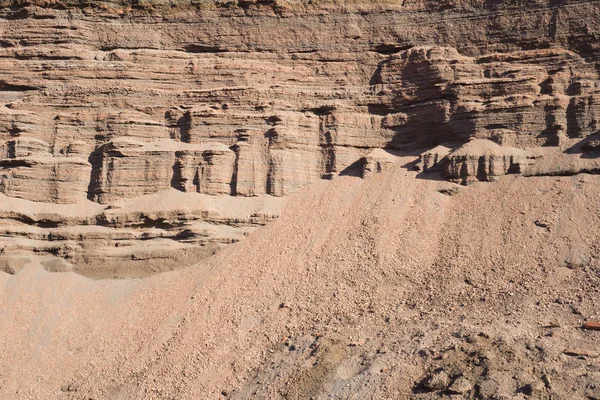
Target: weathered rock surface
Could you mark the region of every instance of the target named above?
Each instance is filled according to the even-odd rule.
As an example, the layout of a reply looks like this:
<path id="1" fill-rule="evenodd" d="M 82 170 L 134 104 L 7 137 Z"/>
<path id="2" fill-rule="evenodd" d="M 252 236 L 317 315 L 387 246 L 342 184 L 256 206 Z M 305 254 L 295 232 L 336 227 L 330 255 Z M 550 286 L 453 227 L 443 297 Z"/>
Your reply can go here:
<path id="1" fill-rule="evenodd" d="M 489 140 L 474 139 L 452 151 L 437 163 L 442 163 L 442 173 L 445 178 L 449 180 L 464 184 L 475 181 L 494 181 L 499 177 L 511 173 L 520 173 L 524 172 L 526 168 L 534 163 L 541 155 L 533 152 L 515 148 L 507 147 L 503 147 Z"/>
<path id="2" fill-rule="evenodd" d="M 380 173 L 389 168 L 393 165 L 398 162 L 398 157 L 388 151 L 381 149 L 376 149 L 368 154 L 361 160 L 362 164 L 362 177 L 367 178 L 375 174 Z"/>
<path id="3" fill-rule="evenodd" d="M 50 204 L 19 199 L 0 195 L 0 270 L 14 273 L 27 264 L 37 262 L 49 270 L 58 271 L 73 270 L 89 277 L 137 277 L 177 268 L 213 254 L 219 247 L 239 241 L 258 227 L 264 225 L 279 215 L 282 199 L 268 196 L 250 198 L 242 197 L 220 197 L 197 193 L 185 193 L 172 189 L 130 199 L 117 201 L 110 205 L 103 205 L 89 201 L 73 204 Z"/>
<path id="4" fill-rule="evenodd" d="M 421 154 L 415 166 L 418 171 L 429 172 L 433 172 L 441 169 L 442 164 L 446 161 L 446 156 L 453 150 L 448 147 L 443 145 L 439 145 Z"/>
<path id="5" fill-rule="evenodd" d="M 0 190 L 5 196 L 50 204 L 90 205 L 90 201 L 110 207 L 118 202 L 161 193 L 198 193 L 219 198 L 285 196 L 323 178 L 330 178 L 361 162 L 366 177 L 390 162 L 381 149 L 401 152 L 430 147 L 420 166 L 426 172 L 444 164 L 443 175 L 455 181 L 490 180 L 507 173 L 520 171 L 531 162 L 530 151 L 545 145 L 560 151 L 600 130 L 599 3 L 582 1 L 514 3 L 471 1 L 404 1 L 383 5 L 375 1 L 337 4 L 303 1 L 209 2 L 159 1 L 53 2 L 36 0 L 25 3 L 6 1 L 0 11 Z M 448 156 L 437 145 L 463 146 Z M 471 139 L 496 142 L 478 148 Z M 109 230 L 121 228 L 92 222 Z"/>

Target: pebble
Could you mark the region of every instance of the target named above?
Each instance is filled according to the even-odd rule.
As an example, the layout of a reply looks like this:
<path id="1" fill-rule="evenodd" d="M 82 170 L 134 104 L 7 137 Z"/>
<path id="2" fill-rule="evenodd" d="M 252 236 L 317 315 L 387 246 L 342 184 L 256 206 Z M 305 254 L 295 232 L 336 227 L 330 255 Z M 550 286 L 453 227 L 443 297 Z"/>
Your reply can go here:
<path id="1" fill-rule="evenodd" d="M 493 398 L 498 392 L 498 385 L 495 381 L 487 379 L 489 380 L 487 380 L 482 381 L 479 385 L 479 393 L 481 398 L 486 398 L 484 399 Z"/>
<path id="2" fill-rule="evenodd" d="M 432 375 L 429 377 L 425 386 L 431 391 L 444 390 L 448 387 L 449 383 L 449 378 L 447 374 L 443 371 L 437 373 Z"/>
<path id="3" fill-rule="evenodd" d="M 544 391 L 545 387 L 544 383 L 540 381 L 536 381 L 532 382 L 525 385 L 519 390 L 528 395 L 538 396 Z"/>
<path id="4" fill-rule="evenodd" d="M 448 389 L 451 392 L 457 394 L 465 394 L 471 391 L 473 387 L 470 381 L 463 376 L 457 378 Z"/>

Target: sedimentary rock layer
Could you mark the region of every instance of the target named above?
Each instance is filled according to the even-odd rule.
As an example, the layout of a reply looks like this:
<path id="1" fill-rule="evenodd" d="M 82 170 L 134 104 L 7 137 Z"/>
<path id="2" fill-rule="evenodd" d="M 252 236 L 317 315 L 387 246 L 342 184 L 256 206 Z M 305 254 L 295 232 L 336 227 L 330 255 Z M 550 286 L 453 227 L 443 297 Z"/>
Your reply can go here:
<path id="1" fill-rule="evenodd" d="M 225 197 L 286 196 L 315 181 L 355 170 L 366 176 L 392 161 L 381 150 L 406 152 L 446 144 L 451 148 L 477 149 L 461 146 L 471 139 L 493 141 L 502 148 L 495 153 L 527 151 L 543 146 L 562 151 L 600 130 L 599 2 L 583 1 L 492 2 L 488 1 L 401 1 L 383 5 L 377 3 L 278 1 L 142 2 L 5 2 L 0 14 L 0 192 L 9 197 L 50 204 L 113 205 L 128 199 L 178 192 Z M 476 152 L 449 161 L 445 175 L 454 180 L 486 180 L 521 169 L 509 154 L 485 168 L 462 167 L 483 157 Z"/>

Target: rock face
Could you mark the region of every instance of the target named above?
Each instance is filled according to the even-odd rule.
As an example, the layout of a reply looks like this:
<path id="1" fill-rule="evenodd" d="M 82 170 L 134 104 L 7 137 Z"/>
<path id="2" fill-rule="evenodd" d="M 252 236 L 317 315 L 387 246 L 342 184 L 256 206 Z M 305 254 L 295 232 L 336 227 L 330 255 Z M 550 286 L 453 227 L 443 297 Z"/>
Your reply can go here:
<path id="1" fill-rule="evenodd" d="M 444 167 L 444 176 L 455 181 L 491 180 L 531 162 L 527 151 L 543 146 L 561 149 L 600 130 L 600 55 L 598 3 L 577 1 L 531 3 L 404 1 L 383 6 L 374 1 L 332 6 L 305 1 L 234 2 L 116 1 L 81 3 L 68 0 L 61 2 L 31 1 L 24 4 L 7 1 L 0 11 L 0 192 L 9 197 L 50 204 L 71 204 L 110 207 L 128 199 L 179 192 L 221 197 L 282 197 L 322 178 L 329 178 L 358 163 L 365 165 L 365 177 L 390 161 L 380 150 L 405 151 L 451 143 L 454 149 L 472 139 L 496 142 L 483 147 L 467 144 L 452 153 Z M 438 148 L 422 164 L 426 171 L 447 155 Z"/>
<path id="2" fill-rule="evenodd" d="M 39 139 L 24 137 L 18 137 L 5 143 L 4 157 L 0 161 L 0 190 L 8 196 L 43 202 L 62 203 L 75 203 L 85 198 L 87 191 L 91 167 L 90 163 L 79 154 L 68 149 L 65 153 L 55 157 L 51 153 L 49 144 Z"/>
<path id="3" fill-rule="evenodd" d="M 440 170 L 445 179 L 459 183 L 466 184 L 476 181 L 495 181 L 499 176 L 522 173 L 538 159 L 543 156 L 538 152 L 499 145 L 492 141 L 484 139 L 472 139 L 466 143 L 452 150 L 442 145 L 436 147 L 422 154 L 416 166 L 418 171 L 431 172 Z"/>
<path id="4" fill-rule="evenodd" d="M 461 56 L 454 48 L 420 47 L 405 51 L 383 63 L 376 78 L 382 89 L 385 107 L 391 106 L 390 112 L 403 114 L 400 133 L 395 139 L 401 144 L 411 141 L 420 141 L 426 144 L 436 144 L 448 139 L 463 140 L 471 138 L 493 139 L 501 144 L 522 147 L 532 147 L 544 145 L 556 146 L 566 139 L 583 137 L 597 132 L 600 113 L 600 85 L 595 65 L 588 63 L 579 55 L 563 49 L 551 49 L 523 51 L 509 54 L 493 54 L 474 58 Z"/>
<path id="5" fill-rule="evenodd" d="M 376 149 L 368 154 L 361 160 L 362 164 L 362 177 L 367 178 L 375 174 L 380 173 L 387 169 L 393 165 L 398 162 L 397 157 L 390 152 L 380 149 Z"/>
<path id="6" fill-rule="evenodd" d="M 92 185 L 94 188 L 93 199 L 103 204 L 113 202 L 123 198 L 130 198 L 155 193 L 172 187 L 183 192 L 195 192 L 213 195 L 231 194 L 232 177 L 234 172 L 235 154 L 227 147 L 219 143 L 192 144 L 162 141 L 143 142 L 121 138 L 110 142 L 99 148 L 98 156 L 100 165 Z"/>

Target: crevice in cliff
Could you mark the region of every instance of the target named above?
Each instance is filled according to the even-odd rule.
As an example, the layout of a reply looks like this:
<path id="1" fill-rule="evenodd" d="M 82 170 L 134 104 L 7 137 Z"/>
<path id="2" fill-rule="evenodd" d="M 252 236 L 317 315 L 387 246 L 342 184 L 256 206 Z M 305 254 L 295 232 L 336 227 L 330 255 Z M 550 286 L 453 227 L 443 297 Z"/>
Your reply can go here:
<path id="1" fill-rule="evenodd" d="M 17 60 L 28 61 L 38 60 L 41 61 L 61 61 L 76 60 L 80 60 L 80 57 L 76 56 L 65 56 L 45 55 L 15 55 L 11 57 Z"/>
<path id="2" fill-rule="evenodd" d="M 196 44 L 189 44 L 184 47 L 184 51 L 188 53 L 196 54 L 213 53 L 221 53 L 228 52 L 228 50 L 215 46 Z"/>
<path id="3" fill-rule="evenodd" d="M 22 20 L 32 18 L 30 19 L 45 20 L 49 20 L 56 19 L 56 16 L 48 14 L 37 14 L 26 8 L 22 8 L 22 6 L 15 5 L 11 7 L 11 11 L 6 14 L 4 18 L 8 20 Z"/>
<path id="4" fill-rule="evenodd" d="M 102 156 L 102 147 L 99 147 L 90 154 L 88 161 L 91 165 L 91 169 L 89 182 L 87 190 L 87 199 L 91 201 L 98 201 L 98 197 L 100 194 L 100 190 L 102 178 L 102 167 L 103 163 Z"/>
<path id="5" fill-rule="evenodd" d="M 369 115 L 370 114 L 380 116 L 385 116 L 391 113 L 393 110 L 391 106 L 387 104 L 368 104 L 367 106 Z"/>
<path id="6" fill-rule="evenodd" d="M 191 137 L 192 119 L 190 112 L 188 111 L 181 117 L 177 121 L 177 126 L 179 129 L 180 135 L 179 139 L 183 142 L 188 143 L 191 141 Z"/>
<path id="7" fill-rule="evenodd" d="M 316 115 L 321 117 L 327 115 L 336 110 L 336 106 L 321 106 L 319 107 L 302 109 L 301 111 L 304 112 L 310 112 Z"/>
<path id="8" fill-rule="evenodd" d="M 17 84 L 12 84 L 4 80 L 0 80 L 0 91 L 21 92 L 32 91 L 36 91 L 41 89 L 42 87 L 33 86 L 29 85 Z"/>
<path id="9" fill-rule="evenodd" d="M 240 156 L 239 153 L 239 145 L 236 144 L 230 147 L 230 149 L 234 154 L 235 156 L 233 167 L 232 176 L 230 183 L 230 194 L 233 196 L 237 195 L 237 188 L 239 169 Z"/>
<path id="10" fill-rule="evenodd" d="M 14 212 L 10 217 L 15 221 L 21 222 L 34 227 L 49 229 L 50 228 L 56 228 L 67 225 L 68 223 L 55 220 L 41 219 L 37 220 L 32 218 L 25 214 L 21 213 Z"/>
<path id="11" fill-rule="evenodd" d="M 544 146 L 559 146 L 561 137 L 564 133 L 563 130 L 564 128 L 556 114 L 562 110 L 562 108 L 548 105 L 544 107 L 544 111 L 546 115 L 545 119 L 546 125 L 546 129 L 540 133 L 539 138 L 544 138 L 545 140 Z"/>
<path id="12" fill-rule="evenodd" d="M 14 168 L 18 167 L 31 168 L 34 166 L 31 161 L 24 159 L 17 159 L 12 158 L 8 159 L 1 159 L 0 162 L 0 167 L 5 168 Z M 13 155 L 14 157 L 14 152 Z"/>
<path id="13" fill-rule="evenodd" d="M 412 44 L 404 44 L 406 45 L 398 44 L 381 44 L 373 46 L 371 50 L 382 55 L 393 55 L 409 49 L 415 46 Z"/>

